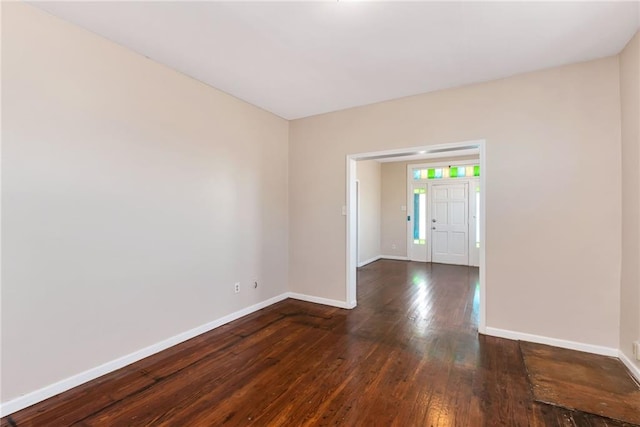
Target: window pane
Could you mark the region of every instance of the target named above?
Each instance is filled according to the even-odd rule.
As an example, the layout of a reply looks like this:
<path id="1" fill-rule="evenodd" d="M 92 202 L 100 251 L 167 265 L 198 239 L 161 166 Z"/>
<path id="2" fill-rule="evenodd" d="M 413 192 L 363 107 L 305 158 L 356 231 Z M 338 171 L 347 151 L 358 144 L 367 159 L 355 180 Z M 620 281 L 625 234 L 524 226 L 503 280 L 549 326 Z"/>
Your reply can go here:
<path id="1" fill-rule="evenodd" d="M 422 188 L 414 189 L 414 211 L 413 234 L 414 244 L 425 244 L 426 234 L 426 189 Z"/>
<path id="2" fill-rule="evenodd" d="M 475 208 L 476 212 L 475 213 L 475 237 L 476 247 L 479 248 L 480 246 L 480 188 L 476 186 L 476 191 L 475 195 L 476 199 Z"/>
<path id="3" fill-rule="evenodd" d="M 420 197 L 419 190 L 415 188 L 414 193 L 414 202 L 413 233 L 414 243 L 419 243 L 420 233 L 419 227 L 420 221 L 420 206 L 419 208 Z M 418 242 L 415 241 L 418 240 Z"/>
<path id="4" fill-rule="evenodd" d="M 412 175 L 414 180 L 439 179 L 445 178 L 476 177 L 480 177 L 480 168 L 479 164 L 474 166 L 454 166 L 439 168 L 413 169 Z"/>

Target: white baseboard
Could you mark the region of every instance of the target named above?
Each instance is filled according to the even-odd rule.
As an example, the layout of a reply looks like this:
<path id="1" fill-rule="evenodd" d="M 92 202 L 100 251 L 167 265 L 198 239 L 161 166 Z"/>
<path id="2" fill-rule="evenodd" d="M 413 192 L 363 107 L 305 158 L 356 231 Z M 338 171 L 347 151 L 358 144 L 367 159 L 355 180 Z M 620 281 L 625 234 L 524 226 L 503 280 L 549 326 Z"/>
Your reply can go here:
<path id="1" fill-rule="evenodd" d="M 357 266 L 359 268 L 371 263 L 377 261 L 381 259 L 394 260 L 409 261 L 409 258 L 405 256 L 385 255 L 379 255 L 358 263 Z"/>
<path id="2" fill-rule="evenodd" d="M 347 309 L 351 309 L 357 306 L 355 302 L 348 303 L 344 301 L 335 300 L 291 292 L 287 292 L 230 314 L 221 318 L 179 334 L 157 343 L 55 383 L 0 404 L 0 417 L 6 416 L 99 377 L 119 369 L 178 344 L 259 310 L 289 298 Z M 626 365 L 636 379 L 640 382 L 640 369 L 623 353 L 616 349 L 512 331 L 488 327 L 484 330 L 486 335 L 516 340 L 528 341 L 608 356 L 617 357 Z"/>
<path id="3" fill-rule="evenodd" d="M 382 255 L 378 258 L 382 259 L 397 260 L 405 261 L 409 261 L 409 258 L 405 256 L 384 255 L 383 255 Z"/>
<path id="4" fill-rule="evenodd" d="M 485 335 L 493 336 L 497 337 L 531 342 L 559 347 L 574 350 L 613 357 L 618 357 L 619 353 L 618 349 L 607 347 L 583 343 L 559 339 L 536 335 L 501 329 L 490 327 L 486 327 L 485 331 Z"/>
<path id="5" fill-rule="evenodd" d="M 619 358 L 622 362 L 629 370 L 632 375 L 640 385 L 640 367 L 630 359 L 627 355 L 620 350 L 619 353 Z"/>
<path id="6" fill-rule="evenodd" d="M 368 264 L 370 264 L 377 261 L 381 259 L 390 259 L 398 261 L 410 261 L 408 260 L 410 259 L 405 256 L 389 255 L 379 255 L 361 262 L 358 263 L 358 268 L 363 267 Z"/>
<path id="7" fill-rule="evenodd" d="M 0 417 L 6 416 L 92 380 L 126 366 L 216 328 L 283 300 L 289 297 L 288 292 L 277 296 L 240 310 L 208 323 L 184 332 L 152 345 L 85 371 L 21 396 L 0 404 Z"/>
<path id="8" fill-rule="evenodd" d="M 382 257 L 380 256 L 376 256 L 369 259 L 358 263 L 357 266 L 359 268 L 376 261 L 380 259 Z"/>
<path id="9" fill-rule="evenodd" d="M 302 294 L 291 292 L 287 293 L 287 295 L 290 298 L 308 302 L 314 303 L 336 307 L 346 309 L 350 309 L 355 308 L 356 305 L 355 302 L 348 303 L 344 301 L 330 299 L 314 296 Z"/>

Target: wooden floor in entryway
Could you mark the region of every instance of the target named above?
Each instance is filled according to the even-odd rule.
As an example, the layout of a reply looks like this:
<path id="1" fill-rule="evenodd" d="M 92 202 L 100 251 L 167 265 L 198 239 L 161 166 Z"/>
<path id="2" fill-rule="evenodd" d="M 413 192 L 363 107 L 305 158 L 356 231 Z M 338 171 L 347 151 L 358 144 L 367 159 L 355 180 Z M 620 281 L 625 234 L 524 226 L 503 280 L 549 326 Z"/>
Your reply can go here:
<path id="1" fill-rule="evenodd" d="M 534 402 L 517 342 L 478 335 L 478 268 L 383 260 L 358 269 L 358 308 L 345 310 L 292 300 L 284 301 L 3 419 L 2 426 L 123 426 L 146 425 L 188 426 L 299 426 L 303 425 L 384 426 L 617 426 L 625 425 L 603 418 Z"/>

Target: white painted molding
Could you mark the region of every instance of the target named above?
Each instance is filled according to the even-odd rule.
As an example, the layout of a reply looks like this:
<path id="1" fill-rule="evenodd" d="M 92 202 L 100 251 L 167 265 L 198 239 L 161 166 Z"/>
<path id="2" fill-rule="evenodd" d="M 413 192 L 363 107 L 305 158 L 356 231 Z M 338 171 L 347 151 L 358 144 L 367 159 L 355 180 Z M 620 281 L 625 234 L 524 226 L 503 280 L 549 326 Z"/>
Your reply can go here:
<path id="1" fill-rule="evenodd" d="M 184 332 L 139 350 L 67 378 L 34 391 L 0 404 L 0 417 L 6 416 L 92 380 L 126 366 L 204 333 L 288 298 L 288 292 L 245 308 L 208 323 Z"/>
<path id="2" fill-rule="evenodd" d="M 4 417 L 99 377 L 131 364 L 202 334 L 276 303 L 289 298 L 346 309 L 356 308 L 356 301 L 349 303 L 341 301 L 291 292 L 290 291 L 240 310 L 208 323 L 179 334 L 157 343 L 57 382 L 11 400 L 0 404 L 0 417 Z M 640 382 L 640 370 L 623 352 L 616 349 L 512 331 L 495 328 L 486 327 L 486 335 L 516 340 L 528 341 L 608 356 L 617 357 L 625 364 L 635 378 Z M 390 259 L 398 259 L 403 257 L 398 257 Z"/>
<path id="3" fill-rule="evenodd" d="M 640 385 L 640 367 L 636 364 L 621 350 L 619 352 L 619 358 L 623 364 L 627 367 L 631 374 L 636 380 Z"/>
<path id="4" fill-rule="evenodd" d="M 409 261 L 409 258 L 405 256 L 385 255 L 379 255 L 364 261 L 357 264 L 358 269 L 359 268 L 381 259 L 394 260 Z"/>
<path id="5" fill-rule="evenodd" d="M 580 351 L 612 357 L 618 357 L 619 353 L 618 349 L 607 347 L 589 344 L 554 338 L 506 330 L 490 327 L 485 327 L 485 335 L 516 340 L 526 341 Z"/>
<path id="6" fill-rule="evenodd" d="M 290 292 L 286 295 L 290 298 L 308 302 L 314 303 L 336 307 L 346 309 L 350 309 L 355 308 L 356 305 L 355 302 L 348 303 L 344 301 L 330 299 L 314 296 Z"/>
<path id="7" fill-rule="evenodd" d="M 409 258 L 405 256 L 384 255 L 383 255 L 382 256 L 381 254 L 380 259 L 397 260 L 405 261 L 409 261 Z"/>
<path id="8" fill-rule="evenodd" d="M 290 298 L 347 309 L 351 309 L 357 306 L 355 302 L 348 303 L 341 301 L 295 293 L 287 292 L 240 310 L 208 323 L 184 332 L 139 350 L 67 378 L 34 391 L 0 404 L 0 417 L 6 416 L 102 376 L 131 364 L 221 326 L 286 299 Z"/>
<path id="9" fill-rule="evenodd" d="M 376 261 L 382 258 L 381 257 L 380 255 L 379 255 L 358 263 L 357 266 L 359 268 Z"/>

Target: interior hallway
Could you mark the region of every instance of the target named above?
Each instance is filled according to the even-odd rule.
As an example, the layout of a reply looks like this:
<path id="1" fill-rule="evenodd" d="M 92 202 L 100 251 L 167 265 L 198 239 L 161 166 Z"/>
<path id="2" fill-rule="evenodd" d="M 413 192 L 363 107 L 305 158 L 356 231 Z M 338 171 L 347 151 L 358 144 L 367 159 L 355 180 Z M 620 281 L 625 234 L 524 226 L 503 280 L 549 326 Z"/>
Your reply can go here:
<path id="1" fill-rule="evenodd" d="M 1 426 L 126 425 L 236 425 L 453 426 L 505 425 L 510 426 L 619 426 L 623 424 L 595 416 L 533 402 L 518 344 L 514 341 L 477 335 L 478 303 L 478 269 L 472 267 L 380 260 L 358 270 L 358 307 L 352 311 L 292 300 L 286 300 L 3 419 Z"/>

